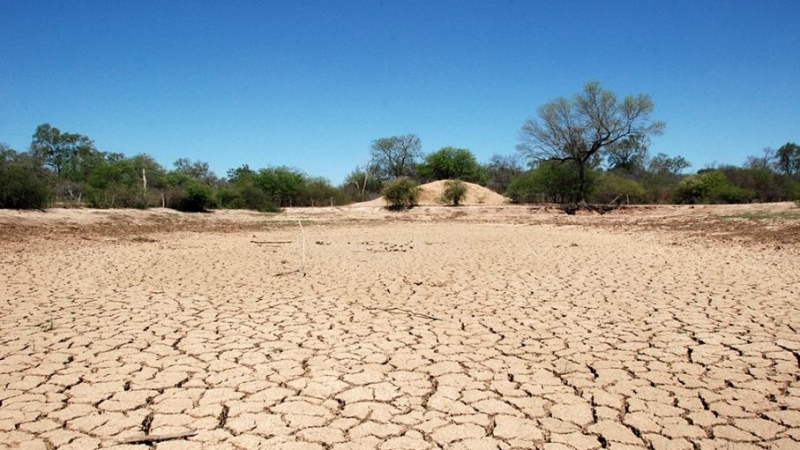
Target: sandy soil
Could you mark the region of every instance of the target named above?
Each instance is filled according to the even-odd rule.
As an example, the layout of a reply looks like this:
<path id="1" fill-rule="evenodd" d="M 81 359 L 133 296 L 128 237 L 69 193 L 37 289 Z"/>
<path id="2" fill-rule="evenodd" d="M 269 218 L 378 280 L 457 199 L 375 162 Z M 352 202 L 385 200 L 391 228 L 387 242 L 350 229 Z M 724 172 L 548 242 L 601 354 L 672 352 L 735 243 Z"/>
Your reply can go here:
<path id="1" fill-rule="evenodd" d="M 724 207 L 631 208 L 604 215 L 564 215 L 547 206 L 425 207 L 395 214 L 376 207 L 296 209 L 273 215 L 226 211 L 191 216 L 165 210 L 141 211 L 54 210 L 46 212 L 0 211 L 0 448 L 62 449 L 139 448 L 478 449 L 542 448 L 553 449 L 636 448 L 668 449 L 800 448 L 800 293 L 799 210 L 791 204 Z"/>

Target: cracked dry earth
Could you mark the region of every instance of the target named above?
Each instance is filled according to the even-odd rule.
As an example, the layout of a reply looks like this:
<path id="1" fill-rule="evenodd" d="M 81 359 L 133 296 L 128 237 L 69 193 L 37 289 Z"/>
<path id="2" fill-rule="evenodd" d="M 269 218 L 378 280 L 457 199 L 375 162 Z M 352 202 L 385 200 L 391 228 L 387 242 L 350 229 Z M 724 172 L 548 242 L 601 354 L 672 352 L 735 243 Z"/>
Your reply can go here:
<path id="1" fill-rule="evenodd" d="M 150 235 L 149 239 L 87 240 L 73 238 L 0 249 L 0 448 L 45 449 L 256 449 L 506 449 L 517 448 L 800 449 L 800 313 L 800 260 L 796 252 L 694 241 L 675 246 L 676 236 L 665 233 L 612 231 L 588 227 L 486 223 L 400 223 L 391 221 L 368 226 L 349 224 L 306 225 L 306 277 L 299 274 L 303 249 L 299 230 L 286 227 L 234 233 L 176 232 Z"/>

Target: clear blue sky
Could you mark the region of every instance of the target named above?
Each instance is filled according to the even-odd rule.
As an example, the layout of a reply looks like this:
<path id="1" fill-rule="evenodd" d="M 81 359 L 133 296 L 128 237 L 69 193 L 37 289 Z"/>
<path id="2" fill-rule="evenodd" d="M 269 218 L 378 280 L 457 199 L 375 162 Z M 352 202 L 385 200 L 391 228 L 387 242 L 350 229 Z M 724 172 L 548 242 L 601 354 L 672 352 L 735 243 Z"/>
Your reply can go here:
<path id="1" fill-rule="evenodd" d="M 471 149 L 482 163 L 493 154 L 514 154 L 519 128 L 545 101 L 579 92 L 586 81 L 595 80 L 619 95 L 649 93 L 655 104 L 654 118 L 667 122 L 666 134 L 653 140 L 650 151 L 686 156 L 696 170 L 714 162 L 741 164 L 746 157 L 800 138 L 800 0 L 580 1 L 489 0 L 260 1 L 72 1 L 0 0 L 0 141 L 18 150 L 26 150 L 37 125 L 43 123 L 91 137 L 100 150 L 152 155 L 168 169 L 179 156 L 208 162 L 218 175 L 246 163 L 252 168 L 284 164 L 337 183 L 366 159 L 372 139 L 407 133 L 419 134 L 426 154 L 447 145 Z"/>

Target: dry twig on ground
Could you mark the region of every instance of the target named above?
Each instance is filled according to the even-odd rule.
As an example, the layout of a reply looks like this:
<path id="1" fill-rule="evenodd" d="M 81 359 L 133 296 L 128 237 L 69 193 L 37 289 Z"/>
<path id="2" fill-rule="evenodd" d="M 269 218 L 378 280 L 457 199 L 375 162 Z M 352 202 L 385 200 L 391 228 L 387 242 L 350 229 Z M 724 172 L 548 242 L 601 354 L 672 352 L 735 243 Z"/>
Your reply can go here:
<path id="1" fill-rule="evenodd" d="M 413 311 L 395 307 L 390 308 L 370 307 L 364 307 L 365 309 L 372 310 L 376 310 L 388 312 L 398 311 L 406 313 L 410 315 L 415 316 L 426 318 L 433 320 L 442 320 L 442 319 L 422 313 L 420 313 Z"/>
<path id="2" fill-rule="evenodd" d="M 145 444 L 173 440 L 182 439 L 196 435 L 198 431 L 190 431 L 187 432 L 171 434 L 155 435 L 149 435 L 127 438 L 120 441 L 120 443 L 127 444 Z"/>

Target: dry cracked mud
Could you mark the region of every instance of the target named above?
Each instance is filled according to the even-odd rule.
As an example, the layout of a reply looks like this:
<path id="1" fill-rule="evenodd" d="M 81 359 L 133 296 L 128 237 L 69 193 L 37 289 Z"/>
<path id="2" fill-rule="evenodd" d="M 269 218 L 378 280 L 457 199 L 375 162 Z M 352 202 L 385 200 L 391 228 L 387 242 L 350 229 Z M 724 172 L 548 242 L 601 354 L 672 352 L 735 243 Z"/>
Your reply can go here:
<path id="1" fill-rule="evenodd" d="M 0 247 L 0 448 L 43 449 L 484 449 L 800 449 L 800 258 L 795 247 L 772 248 L 681 239 L 672 232 L 482 220 L 473 222 L 379 220 L 364 226 L 353 221 L 305 223 L 305 251 L 299 228 L 285 226 L 218 232 L 175 231 L 114 239 L 34 238 Z"/>

